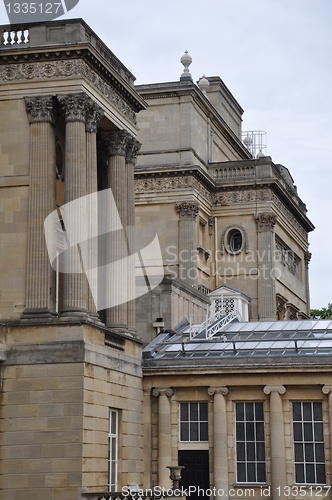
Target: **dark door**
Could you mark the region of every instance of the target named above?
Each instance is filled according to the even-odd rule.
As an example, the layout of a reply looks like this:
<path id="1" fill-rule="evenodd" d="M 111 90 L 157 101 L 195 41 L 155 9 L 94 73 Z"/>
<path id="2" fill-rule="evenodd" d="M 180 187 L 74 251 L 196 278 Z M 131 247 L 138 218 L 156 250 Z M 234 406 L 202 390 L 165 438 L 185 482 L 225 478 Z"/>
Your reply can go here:
<path id="1" fill-rule="evenodd" d="M 205 498 L 209 498 L 205 492 L 210 488 L 209 479 L 209 450 L 178 450 L 178 464 L 186 467 L 181 471 L 182 479 L 179 486 L 189 490 L 189 486 L 192 486 L 196 488 L 196 492 L 191 492 L 189 499 L 193 500 Z M 204 495 L 201 491 L 199 496 L 198 494 L 198 488 L 204 489 Z"/>

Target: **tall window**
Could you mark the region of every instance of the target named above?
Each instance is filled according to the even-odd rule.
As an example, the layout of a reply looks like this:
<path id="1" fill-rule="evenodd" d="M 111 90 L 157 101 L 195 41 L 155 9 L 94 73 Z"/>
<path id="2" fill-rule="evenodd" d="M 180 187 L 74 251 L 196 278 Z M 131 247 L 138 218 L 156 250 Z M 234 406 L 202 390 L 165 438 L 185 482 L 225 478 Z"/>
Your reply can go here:
<path id="1" fill-rule="evenodd" d="M 108 487 L 109 491 L 113 492 L 117 492 L 117 482 L 118 460 L 118 411 L 110 408 L 109 423 L 109 443 L 108 466 Z"/>
<path id="2" fill-rule="evenodd" d="M 207 403 L 180 403 L 180 441 L 208 441 L 208 407 Z"/>
<path id="3" fill-rule="evenodd" d="M 263 402 L 247 402 L 245 403 L 235 403 L 236 427 L 236 454 L 237 476 L 237 482 L 242 483 L 262 483 L 266 482 L 265 445 L 264 416 L 264 409 Z"/>
<path id="4" fill-rule="evenodd" d="M 295 482 L 307 484 L 326 484 L 325 465 L 324 443 L 323 428 L 323 415 L 321 402 L 292 402 L 293 424 L 294 458 L 295 468 Z"/>

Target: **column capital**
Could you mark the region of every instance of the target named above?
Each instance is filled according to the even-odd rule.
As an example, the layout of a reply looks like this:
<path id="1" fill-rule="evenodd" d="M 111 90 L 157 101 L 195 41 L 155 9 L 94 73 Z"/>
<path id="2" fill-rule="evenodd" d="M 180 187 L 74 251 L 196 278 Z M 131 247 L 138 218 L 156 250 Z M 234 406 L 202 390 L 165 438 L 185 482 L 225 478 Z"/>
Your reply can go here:
<path id="1" fill-rule="evenodd" d="M 154 388 L 152 393 L 153 395 L 153 396 L 157 397 L 161 395 L 166 395 L 167 397 L 171 397 L 174 393 L 173 389 L 171 388 Z"/>
<path id="2" fill-rule="evenodd" d="M 179 214 L 180 219 L 185 219 L 196 220 L 196 218 L 199 212 L 199 203 L 196 201 L 185 201 L 176 204 L 176 209 Z"/>
<path id="3" fill-rule="evenodd" d="M 331 393 L 332 393 L 332 385 L 324 385 L 322 388 L 322 392 L 327 395 Z"/>
<path id="4" fill-rule="evenodd" d="M 282 385 L 269 385 L 264 387 L 264 393 L 268 395 L 272 393 L 273 392 L 277 392 L 281 395 L 285 394 L 286 392 L 286 388 Z"/>
<path id="5" fill-rule="evenodd" d="M 66 122 L 81 122 L 85 123 L 86 119 L 87 109 L 88 105 L 91 100 L 87 95 L 83 93 L 78 93 L 80 94 L 59 95 L 58 100 L 61 106 Z"/>
<path id="6" fill-rule="evenodd" d="M 116 130 L 118 131 L 103 132 L 101 133 L 102 143 L 103 148 L 106 152 L 108 156 L 125 156 L 126 154 L 127 143 L 132 136 L 128 132 L 124 130 Z"/>
<path id="7" fill-rule="evenodd" d="M 136 163 L 138 154 L 140 149 L 142 145 L 137 139 L 131 136 L 129 136 L 126 146 L 126 163 L 132 164 L 135 165 Z"/>
<path id="8" fill-rule="evenodd" d="M 30 124 L 33 123 L 47 122 L 55 125 L 56 120 L 57 116 L 57 111 L 56 100 L 55 96 L 33 96 L 31 97 L 25 97 L 26 109 L 29 119 Z"/>
<path id="9" fill-rule="evenodd" d="M 228 388 L 226 387 L 209 387 L 207 392 L 208 392 L 209 395 L 212 396 L 216 394 L 221 394 L 224 396 L 226 396 L 229 392 Z"/>
<path id="10" fill-rule="evenodd" d="M 99 129 L 100 123 L 101 120 L 104 114 L 104 112 L 101 107 L 96 104 L 91 98 L 87 103 L 86 108 L 86 132 L 91 133 L 97 133 Z"/>
<path id="11" fill-rule="evenodd" d="M 271 231 L 273 230 L 276 223 L 277 217 L 274 213 L 270 212 L 264 212 L 254 215 L 257 226 L 258 231 L 261 232 L 267 231 Z"/>

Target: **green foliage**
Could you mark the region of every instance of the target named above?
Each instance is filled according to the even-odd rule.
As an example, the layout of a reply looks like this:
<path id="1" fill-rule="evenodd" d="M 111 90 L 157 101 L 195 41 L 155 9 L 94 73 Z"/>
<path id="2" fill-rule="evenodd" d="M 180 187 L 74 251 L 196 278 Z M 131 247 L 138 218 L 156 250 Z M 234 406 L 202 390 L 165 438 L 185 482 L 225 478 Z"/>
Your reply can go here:
<path id="1" fill-rule="evenodd" d="M 311 309 L 311 317 L 317 319 L 332 319 L 332 303 L 328 303 L 328 307 L 327 308 L 317 309 Z"/>

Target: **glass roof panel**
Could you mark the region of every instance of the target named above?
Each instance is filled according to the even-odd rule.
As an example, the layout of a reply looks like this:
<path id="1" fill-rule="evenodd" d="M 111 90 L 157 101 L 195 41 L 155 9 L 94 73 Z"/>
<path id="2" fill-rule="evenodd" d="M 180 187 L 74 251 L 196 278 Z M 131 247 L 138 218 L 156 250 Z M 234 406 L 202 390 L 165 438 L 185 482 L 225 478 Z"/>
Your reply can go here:
<path id="1" fill-rule="evenodd" d="M 298 329 L 299 330 L 310 330 L 314 327 L 317 322 L 317 320 L 306 320 L 302 322 Z"/>
<path id="2" fill-rule="evenodd" d="M 321 321 L 317 321 L 316 325 L 311 329 L 315 330 L 323 330 L 328 329 L 330 324 L 332 323 L 331 320 L 319 320 Z"/>
<path id="3" fill-rule="evenodd" d="M 232 345 L 226 342 L 218 342 L 211 345 L 210 350 L 223 350 L 227 347 L 225 346 Z"/>
<path id="4" fill-rule="evenodd" d="M 271 327 L 272 323 L 271 321 L 263 321 L 258 324 L 258 325 L 255 329 L 255 331 L 261 331 L 265 332 L 266 331 Z"/>
<path id="5" fill-rule="evenodd" d="M 240 331 L 242 332 L 247 331 L 252 331 L 260 325 L 260 322 L 248 322 L 246 323 L 242 323 L 243 326 Z"/>
<path id="6" fill-rule="evenodd" d="M 272 347 L 275 342 L 273 341 L 261 341 L 256 348 L 256 350 L 259 349 L 268 349 Z"/>
<path id="7" fill-rule="evenodd" d="M 166 347 L 165 352 L 168 351 L 168 352 L 173 351 L 178 351 L 182 349 L 181 344 L 171 344 Z"/>
<path id="8" fill-rule="evenodd" d="M 270 325 L 269 331 L 280 331 L 286 326 L 288 322 L 284 321 L 277 321 L 275 322 L 271 322 L 271 327 Z"/>
<path id="9" fill-rule="evenodd" d="M 233 323 L 231 323 L 226 329 L 227 332 L 235 332 L 239 331 L 240 328 L 243 327 L 243 323 L 237 322 Z"/>
<path id="10" fill-rule="evenodd" d="M 293 331 L 293 332 L 297 330 L 300 325 L 300 322 L 296 321 L 290 321 L 286 322 L 287 323 L 283 325 L 282 330 L 283 331 Z"/>

